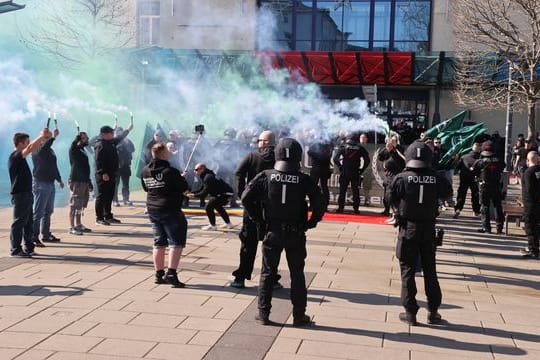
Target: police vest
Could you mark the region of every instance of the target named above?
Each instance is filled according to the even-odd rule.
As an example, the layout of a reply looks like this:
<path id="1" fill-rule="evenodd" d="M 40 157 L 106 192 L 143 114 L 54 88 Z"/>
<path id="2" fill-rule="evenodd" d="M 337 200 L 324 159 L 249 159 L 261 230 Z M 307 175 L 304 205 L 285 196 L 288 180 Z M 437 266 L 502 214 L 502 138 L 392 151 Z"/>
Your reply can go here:
<path id="1" fill-rule="evenodd" d="M 405 196 L 401 199 L 399 207 L 400 214 L 403 218 L 415 221 L 429 221 L 436 218 L 438 209 L 438 183 L 439 179 L 434 171 L 429 171 L 420 173 L 412 171 L 407 171 L 397 175 L 396 178 L 403 178 L 405 190 Z"/>
<path id="2" fill-rule="evenodd" d="M 306 191 L 303 185 L 307 176 L 301 172 L 291 173 L 285 173 L 273 169 L 264 171 L 268 182 L 268 200 L 265 204 L 265 217 L 268 222 L 278 222 L 292 224 L 299 224 L 305 222 L 307 214 Z"/>

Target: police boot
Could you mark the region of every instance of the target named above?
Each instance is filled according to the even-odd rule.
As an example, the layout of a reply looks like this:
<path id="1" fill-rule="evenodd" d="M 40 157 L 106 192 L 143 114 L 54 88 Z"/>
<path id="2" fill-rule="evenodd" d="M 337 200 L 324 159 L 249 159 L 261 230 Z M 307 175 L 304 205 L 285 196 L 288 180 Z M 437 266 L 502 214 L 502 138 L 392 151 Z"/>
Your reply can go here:
<path id="1" fill-rule="evenodd" d="M 268 325 L 271 323 L 269 319 L 269 314 L 263 312 L 259 312 L 255 317 L 256 322 L 262 325 Z"/>
<path id="2" fill-rule="evenodd" d="M 304 314 L 300 316 L 294 316 L 293 321 L 293 326 L 296 327 L 302 327 L 311 324 L 311 320 L 310 316 Z"/>
<path id="3" fill-rule="evenodd" d="M 403 312 L 399 314 L 399 320 L 410 325 L 415 326 L 417 325 L 416 314 L 415 314 L 408 312 Z"/>

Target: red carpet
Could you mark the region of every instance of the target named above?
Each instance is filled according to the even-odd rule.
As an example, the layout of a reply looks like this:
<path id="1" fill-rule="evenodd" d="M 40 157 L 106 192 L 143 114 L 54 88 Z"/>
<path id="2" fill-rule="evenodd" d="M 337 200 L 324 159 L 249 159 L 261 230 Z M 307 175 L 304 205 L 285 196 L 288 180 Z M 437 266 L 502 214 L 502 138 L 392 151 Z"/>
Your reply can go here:
<path id="1" fill-rule="evenodd" d="M 328 212 L 324 214 L 323 220 L 327 221 L 346 222 L 364 223 L 371 224 L 382 224 L 386 225 L 385 222 L 388 218 L 387 216 L 382 216 L 378 214 L 372 213 L 367 212 L 359 214 L 347 213 L 340 214 L 336 213 Z M 201 208 L 187 208 L 182 211 L 187 215 L 206 215 L 205 210 Z M 242 216 L 243 209 L 227 209 L 228 214 L 231 215 Z"/>

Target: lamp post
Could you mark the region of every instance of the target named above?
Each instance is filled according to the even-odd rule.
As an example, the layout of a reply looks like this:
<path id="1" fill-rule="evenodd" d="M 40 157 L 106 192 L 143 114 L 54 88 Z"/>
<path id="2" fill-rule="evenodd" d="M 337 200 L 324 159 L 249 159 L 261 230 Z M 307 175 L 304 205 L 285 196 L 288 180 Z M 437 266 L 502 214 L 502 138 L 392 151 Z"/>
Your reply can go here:
<path id="1" fill-rule="evenodd" d="M 505 153 L 506 171 L 510 171 L 511 167 L 512 149 L 511 150 L 512 143 L 511 143 L 513 120 L 513 98 L 511 89 L 512 79 L 512 65 L 511 60 L 508 60 L 508 91 L 506 113 L 506 117 L 505 140 Z"/>

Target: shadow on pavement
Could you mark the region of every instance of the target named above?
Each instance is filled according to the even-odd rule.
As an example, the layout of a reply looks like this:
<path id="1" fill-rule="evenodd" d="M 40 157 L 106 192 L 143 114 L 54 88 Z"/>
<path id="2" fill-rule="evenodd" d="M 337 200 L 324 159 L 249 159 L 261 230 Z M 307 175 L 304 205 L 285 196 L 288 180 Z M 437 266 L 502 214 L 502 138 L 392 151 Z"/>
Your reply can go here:
<path id="1" fill-rule="evenodd" d="M 84 288 L 76 287 L 63 286 L 53 285 L 36 285 L 30 286 L 10 285 L 6 286 L 0 285 L 0 296 L 69 296 L 73 296 L 82 295 L 86 291 L 92 291 Z"/>

